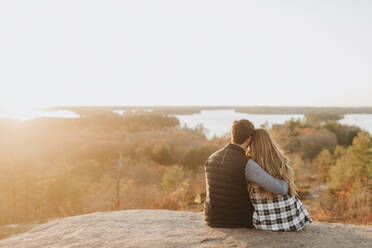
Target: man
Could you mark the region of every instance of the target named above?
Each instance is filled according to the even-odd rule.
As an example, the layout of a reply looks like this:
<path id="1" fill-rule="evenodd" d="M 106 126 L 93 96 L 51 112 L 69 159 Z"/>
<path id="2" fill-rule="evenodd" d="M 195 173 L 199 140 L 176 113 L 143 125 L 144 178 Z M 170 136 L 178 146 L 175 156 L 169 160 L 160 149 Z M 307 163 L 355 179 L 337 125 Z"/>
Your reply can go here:
<path id="1" fill-rule="evenodd" d="M 204 219 L 206 224 L 211 227 L 232 228 L 252 228 L 252 221 L 253 207 L 251 203 L 247 189 L 247 182 L 251 182 L 275 194 L 287 194 L 288 190 L 288 186 L 286 182 L 274 178 L 266 172 L 252 160 L 247 158 L 246 153 L 252 135 L 255 129 L 253 124 L 250 121 L 244 120 L 234 121 L 231 132 L 231 141 L 222 148 L 211 155 L 205 163 L 206 189 L 206 200 L 204 204 Z"/>

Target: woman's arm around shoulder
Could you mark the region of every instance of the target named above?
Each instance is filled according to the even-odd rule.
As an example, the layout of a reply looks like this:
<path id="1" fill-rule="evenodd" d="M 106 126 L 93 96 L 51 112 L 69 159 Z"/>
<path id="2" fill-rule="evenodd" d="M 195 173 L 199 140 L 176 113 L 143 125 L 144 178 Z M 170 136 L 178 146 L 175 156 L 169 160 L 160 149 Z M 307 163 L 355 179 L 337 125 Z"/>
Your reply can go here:
<path id="1" fill-rule="evenodd" d="M 288 193 L 288 185 L 285 181 L 281 180 L 279 180 L 273 177 L 260 167 L 256 162 L 251 159 L 250 158 L 247 162 L 245 169 L 245 176 L 248 184 L 249 183 L 254 183 L 263 188 L 274 194 L 279 195 L 284 195 Z"/>

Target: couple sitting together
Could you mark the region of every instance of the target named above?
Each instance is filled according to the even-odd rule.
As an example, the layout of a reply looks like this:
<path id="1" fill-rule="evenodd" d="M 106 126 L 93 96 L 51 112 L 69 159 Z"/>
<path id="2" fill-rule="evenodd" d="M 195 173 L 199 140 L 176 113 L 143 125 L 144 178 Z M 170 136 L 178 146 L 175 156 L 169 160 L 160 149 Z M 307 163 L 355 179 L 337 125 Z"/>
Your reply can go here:
<path id="1" fill-rule="evenodd" d="M 265 129 L 255 129 L 251 121 L 244 120 L 234 121 L 231 132 L 231 142 L 211 155 L 205 163 L 206 189 L 206 199 L 204 205 L 204 219 L 206 224 L 211 227 L 228 228 L 255 228 L 264 230 L 285 231 L 299 231 L 312 222 L 311 217 L 298 198 L 294 181 L 294 170 L 288 163 L 287 159 L 275 144 L 270 135 Z"/>

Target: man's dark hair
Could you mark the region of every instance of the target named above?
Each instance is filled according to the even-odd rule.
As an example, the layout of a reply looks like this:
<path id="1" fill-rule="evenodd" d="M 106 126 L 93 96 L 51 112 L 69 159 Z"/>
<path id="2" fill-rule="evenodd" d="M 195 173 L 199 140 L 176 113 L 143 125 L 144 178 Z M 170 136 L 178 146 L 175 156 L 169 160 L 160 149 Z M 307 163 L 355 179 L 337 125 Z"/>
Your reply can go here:
<path id="1" fill-rule="evenodd" d="M 245 119 L 241 119 L 243 120 L 234 121 L 233 124 L 231 132 L 231 138 L 232 142 L 237 144 L 240 145 L 242 144 L 249 138 L 253 135 L 255 129 L 253 124 L 249 121 Z"/>

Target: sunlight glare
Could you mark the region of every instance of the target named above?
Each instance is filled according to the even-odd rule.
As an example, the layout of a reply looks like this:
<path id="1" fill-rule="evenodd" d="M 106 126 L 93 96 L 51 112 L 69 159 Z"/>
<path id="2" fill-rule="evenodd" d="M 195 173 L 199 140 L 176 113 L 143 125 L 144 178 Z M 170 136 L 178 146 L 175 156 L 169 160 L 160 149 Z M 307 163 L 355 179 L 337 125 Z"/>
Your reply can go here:
<path id="1" fill-rule="evenodd" d="M 33 119 L 40 117 L 61 118 L 77 118 L 80 116 L 74 112 L 62 110 L 64 111 L 42 111 L 40 108 L 36 107 L 9 107 L 7 108 L 3 108 L 0 112 L 0 118 L 6 118 L 15 119 L 23 121 Z"/>

